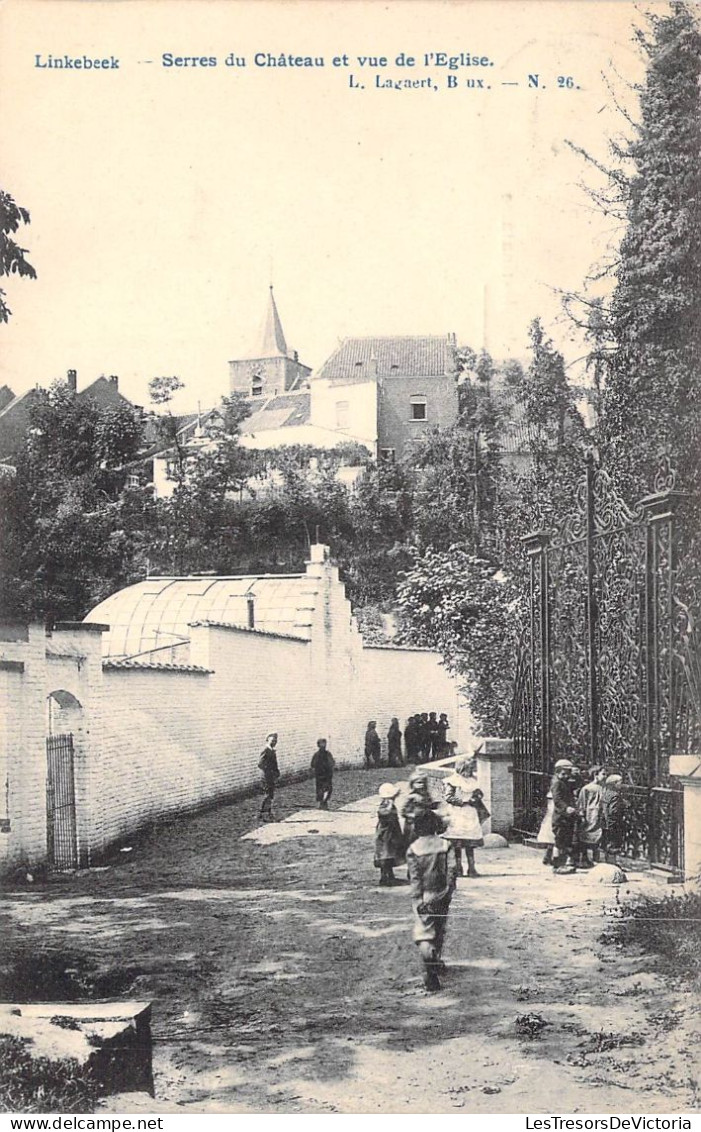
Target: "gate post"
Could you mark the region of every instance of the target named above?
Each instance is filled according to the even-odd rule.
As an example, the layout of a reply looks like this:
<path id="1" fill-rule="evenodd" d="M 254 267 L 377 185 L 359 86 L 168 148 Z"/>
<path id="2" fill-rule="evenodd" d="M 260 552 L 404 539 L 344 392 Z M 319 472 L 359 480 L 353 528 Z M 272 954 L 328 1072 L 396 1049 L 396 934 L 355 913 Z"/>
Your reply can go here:
<path id="1" fill-rule="evenodd" d="M 535 721 L 533 741 L 534 755 L 537 751 L 540 756 L 540 771 L 545 772 L 549 766 L 551 738 L 550 697 L 550 627 L 548 593 L 549 581 L 547 550 L 550 539 L 549 531 L 537 530 L 521 538 L 529 557 L 530 571 L 530 639 L 529 658 L 532 693 L 535 701 L 538 688 L 537 700 L 539 711 Z"/>
<path id="2" fill-rule="evenodd" d="M 600 744 L 599 727 L 599 710 L 597 676 L 598 659 L 597 650 L 598 607 L 597 603 L 594 554 L 595 520 L 595 486 L 596 472 L 594 451 L 589 450 L 585 456 L 586 472 L 586 580 L 587 586 L 586 599 L 587 661 L 587 693 L 590 718 L 590 765 L 598 765 Z"/>
<path id="3" fill-rule="evenodd" d="M 687 798 L 686 782 L 669 781 L 676 778 L 673 768 L 681 765 L 678 756 L 684 753 L 679 746 L 685 675 L 680 659 L 680 639 L 684 631 L 680 614 L 686 607 L 679 597 L 679 528 L 678 506 L 687 498 L 686 493 L 674 490 L 676 475 L 665 458 L 655 482 L 656 492 L 643 498 L 640 503 L 645 512 L 646 524 L 645 626 L 647 691 L 648 695 L 646 726 L 648 784 L 650 788 L 648 815 L 650 860 L 655 864 L 680 871 L 684 870 L 686 813 L 694 800 L 698 811 L 698 783 L 689 776 L 689 793 Z M 691 871 L 698 867 L 699 850 L 689 845 Z"/>

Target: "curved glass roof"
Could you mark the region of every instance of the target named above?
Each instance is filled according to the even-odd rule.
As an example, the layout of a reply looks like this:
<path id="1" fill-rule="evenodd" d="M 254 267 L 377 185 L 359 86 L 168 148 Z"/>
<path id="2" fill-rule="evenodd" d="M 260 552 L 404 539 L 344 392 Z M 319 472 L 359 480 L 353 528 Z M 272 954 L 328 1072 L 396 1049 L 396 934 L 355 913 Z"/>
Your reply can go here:
<path id="1" fill-rule="evenodd" d="M 103 635 L 104 655 L 114 658 L 132 658 L 156 649 L 163 649 L 189 640 L 191 625 L 199 621 L 249 628 L 249 599 L 253 598 L 255 630 L 280 633 L 308 640 L 316 587 L 313 580 L 301 574 L 225 577 L 150 578 L 113 594 L 95 607 L 85 618 L 86 622 L 109 624 L 111 630 Z"/>

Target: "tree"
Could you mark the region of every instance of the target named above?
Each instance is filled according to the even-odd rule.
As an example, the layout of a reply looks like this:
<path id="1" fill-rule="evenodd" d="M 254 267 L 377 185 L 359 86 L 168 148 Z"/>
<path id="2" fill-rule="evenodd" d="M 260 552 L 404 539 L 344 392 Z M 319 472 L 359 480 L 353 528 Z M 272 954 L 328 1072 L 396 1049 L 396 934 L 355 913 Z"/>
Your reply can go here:
<path id="1" fill-rule="evenodd" d="M 129 406 L 102 408 L 88 398 L 77 399 L 66 386 L 58 382 L 48 391 L 39 391 L 32 407 L 29 433 L 17 457 L 16 477 L 0 481 L 0 521 L 4 534 L 0 551 L 0 601 L 2 615 L 8 618 L 44 618 L 48 621 L 82 618 L 98 601 L 145 573 L 146 542 L 152 523 L 150 489 L 126 488 L 127 466 L 137 456 L 142 440 L 142 416 Z"/>
<path id="2" fill-rule="evenodd" d="M 12 237 L 22 224 L 30 224 L 29 210 L 17 205 L 11 195 L 0 189 L 0 277 L 15 275 L 27 278 L 36 278 L 36 271 L 26 258 L 27 249 L 21 248 Z M 5 302 L 6 292 L 0 288 L 0 322 L 7 322 L 12 312 Z"/>
<path id="3" fill-rule="evenodd" d="M 682 0 L 674 0 L 668 14 L 650 16 L 650 33 L 638 32 L 638 40 L 647 58 L 646 78 L 639 92 L 639 120 L 632 123 L 632 136 L 627 144 L 613 148 L 620 163 L 608 175 L 624 211 L 625 229 L 614 271 L 616 281 L 608 315 L 610 349 L 602 398 L 599 438 L 606 463 L 626 495 L 636 497 L 649 487 L 659 450 L 666 449 L 682 474 L 681 486 L 697 494 L 701 484 L 701 62 L 701 37 L 696 16 Z M 596 346 L 601 357 L 601 333 Z"/>
<path id="4" fill-rule="evenodd" d="M 463 547 L 455 546 L 444 552 L 428 551 L 405 575 L 398 588 L 398 600 L 404 627 L 403 638 L 406 642 L 439 649 L 450 671 L 463 678 L 473 715 L 482 734 L 505 735 L 510 713 L 519 633 L 525 606 L 524 592 L 490 560 L 471 555 Z"/>

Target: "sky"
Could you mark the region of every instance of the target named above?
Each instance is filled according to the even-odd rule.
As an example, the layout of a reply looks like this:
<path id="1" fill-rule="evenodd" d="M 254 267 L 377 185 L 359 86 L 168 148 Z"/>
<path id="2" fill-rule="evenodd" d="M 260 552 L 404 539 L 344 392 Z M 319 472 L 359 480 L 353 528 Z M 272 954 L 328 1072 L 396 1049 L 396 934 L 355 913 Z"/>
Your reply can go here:
<path id="1" fill-rule="evenodd" d="M 77 369 L 79 389 L 101 374 L 118 374 L 123 393 L 144 405 L 150 378 L 175 373 L 187 384 L 177 408 L 212 404 L 227 391 L 227 360 L 249 354 L 256 342 L 271 281 L 288 343 L 308 366 L 319 367 L 345 335 L 446 334 L 498 356 L 526 353 L 528 321 L 539 314 L 570 363 L 583 351 L 561 316 L 555 288 L 575 289 L 618 234 L 612 221 L 598 214 L 580 184 L 593 179 L 566 139 L 605 159 L 608 139 L 624 126 L 602 74 L 631 105 L 623 80 L 639 80 L 643 68 L 631 34 L 639 12 L 626 0 L 341 0 L 0 0 L 0 145 L 3 187 L 32 214 L 19 240 L 37 271 L 37 281 L 6 280 L 12 319 L 0 329 L 0 380 L 18 393 Z M 258 52 L 325 59 L 323 68 L 254 66 Z M 117 69 L 58 69 L 44 64 L 62 56 L 119 59 Z M 490 60 L 491 65 L 424 66 L 424 52 Z M 217 66 L 163 66 L 165 56 L 217 58 Z M 385 84 L 410 78 L 434 84 L 400 89 Z M 360 65 L 359 57 L 383 57 L 387 66 Z M 400 52 L 417 59 L 413 68 L 395 65 Z M 228 53 L 246 59 L 246 66 L 224 66 Z"/>

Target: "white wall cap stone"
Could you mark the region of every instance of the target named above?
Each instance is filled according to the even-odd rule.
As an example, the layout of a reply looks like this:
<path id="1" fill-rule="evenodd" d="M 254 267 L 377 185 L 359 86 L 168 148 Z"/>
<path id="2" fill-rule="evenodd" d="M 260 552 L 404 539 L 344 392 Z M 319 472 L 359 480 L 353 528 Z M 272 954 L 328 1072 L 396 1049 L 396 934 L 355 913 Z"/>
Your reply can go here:
<path id="1" fill-rule="evenodd" d="M 513 740 L 500 738 L 487 737 L 480 740 L 474 751 L 475 756 L 490 760 L 509 760 L 513 758 Z"/>

